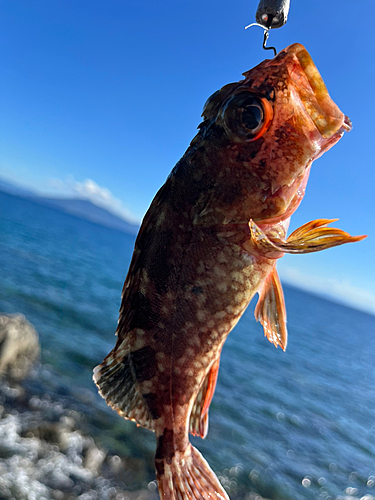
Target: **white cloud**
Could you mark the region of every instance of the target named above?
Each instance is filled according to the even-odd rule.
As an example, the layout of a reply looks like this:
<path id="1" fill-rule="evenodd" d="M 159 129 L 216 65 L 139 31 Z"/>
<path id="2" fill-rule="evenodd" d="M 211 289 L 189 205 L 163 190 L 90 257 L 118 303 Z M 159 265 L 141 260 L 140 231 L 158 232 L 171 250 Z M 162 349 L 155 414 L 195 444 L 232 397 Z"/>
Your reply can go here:
<path id="1" fill-rule="evenodd" d="M 286 266 L 280 267 L 280 276 L 283 281 L 299 288 L 319 294 L 339 301 L 355 308 L 375 314 L 375 294 L 369 290 L 363 289 L 354 285 L 348 281 L 330 277 L 311 275 L 306 274 L 292 267 Z"/>
<path id="2" fill-rule="evenodd" d="M 139 221 L 124 205 L 122 201 L 114 196 L 108 188 L 99 186 L 93 179 L 86 179 L 82 182 L 76 181 L 73 176 L 68 176 L 65 181 L 57 178 L 50 179 L 50 185 L 54 190 L 65 196 L 76 196 L 77 194 L 81 198 L 87 199 L 96 205 L 109 211 L 120 217 L 132 222 L 139 223 Z"/>

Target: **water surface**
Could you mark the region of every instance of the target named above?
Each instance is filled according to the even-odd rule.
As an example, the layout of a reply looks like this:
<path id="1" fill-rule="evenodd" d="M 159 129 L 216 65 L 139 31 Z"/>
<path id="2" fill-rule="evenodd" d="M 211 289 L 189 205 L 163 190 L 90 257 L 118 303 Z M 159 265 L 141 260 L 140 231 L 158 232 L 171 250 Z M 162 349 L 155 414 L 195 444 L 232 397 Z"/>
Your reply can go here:
<path id="1" fill-rule="evenodd" d="M 250 306 L 228 339 L 223 351 L 217 387 L 210 411 L 210 428 L 206 440 L 193 439 L 226 486 L 232 498 L 244 498 L 251 490 L 271 500 L 282 500 L 362 498 L 368 500 L 375 498 L 375 317 L 289 287 L 284 286 L 288 315 L 289 343 L 286 353 L 276 349 L 264 338 L 261 326 L 253 318 L 254 303 Z M 92 370 L 114 346 L 121 291 L 133 250 L 134 236 L 109 229 L 4 193 L 0 193 L 0 311 L 8 313 L 22 312 L 38 330 L 42 347 L 42 380 L 33 389 L 49 391 L 55 399 L 67 394 L 85 414 L 89 431 L 109 450 L 141 459 L 148 473 L 141 487 L 154 479 L 153 466 L 154 438 L 152 434 L 122 419 L 105 405 L 92 382 Z"/>

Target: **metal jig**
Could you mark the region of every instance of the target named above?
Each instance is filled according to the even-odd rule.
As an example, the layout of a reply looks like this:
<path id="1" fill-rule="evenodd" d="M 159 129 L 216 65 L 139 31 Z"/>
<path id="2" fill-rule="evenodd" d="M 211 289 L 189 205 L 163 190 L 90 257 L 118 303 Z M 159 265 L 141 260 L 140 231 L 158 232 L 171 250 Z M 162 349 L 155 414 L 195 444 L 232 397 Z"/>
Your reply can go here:
<path id="1" fill-rule="evenodd" d="M 263 49 L 268 50 L 273 50 L 276 57 L 277 52 L 275 47 L 267 47 L 266 45 L 269 35 L 269 30 L 282 27 L 287 22 L 290 5 L 290 0 L 260 0 L 256 13 L 256 23 L 252 23 L 244 28 L 246 29 L 252 26 L 258 26 L 264 29 Z"/>
<path id="2" fill-rule="evenodd" d="M 253 26 L 257 26 L 261 27 L 264 31 L 263 45 L 262 46 L 264 50 L 273 50 L 275 56 L 277 55 L 277 51 L 275 47 L 271 46 L 269 47 L 265 46 L 269 36 L 269 30 L 270 28 L 265 26 L 258 23 L 253 23 L 249 25 L 244 28 L 247 29 Z"/>
<path id="3" fill-rule="evenodd" d="M 287 22 L 290 5 L 290 0 L 260 0 L 255 16 L 256 22 L 270 29 L 274 29 L 282 27 Z"/>

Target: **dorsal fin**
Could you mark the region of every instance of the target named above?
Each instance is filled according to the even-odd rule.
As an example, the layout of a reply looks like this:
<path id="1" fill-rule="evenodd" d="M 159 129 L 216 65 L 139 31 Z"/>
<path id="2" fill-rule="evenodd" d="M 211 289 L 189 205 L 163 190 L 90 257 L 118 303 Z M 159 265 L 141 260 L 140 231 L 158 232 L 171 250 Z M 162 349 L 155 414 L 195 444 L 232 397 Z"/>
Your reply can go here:
<path id="1" fill-rule="evenodd" d="M 281 283 L 275 266 L 271 272 L 265 280 L 263 285 L 259 293 L 259 299 L 254 313 L 255 319 L 261 323 L 264 329 L 264 332 L 270 342 L 277 347 L 278 345 L 285 351 L 287 344 L 286 311 L 284 297 Z"/>
<path id="2" fill-rule="evenodd" d="M 190 415 L 190 431 L 192 435 L 198 435 L 203 438 L 207 435 L 208 429 L 208 411 L 215 390 L 219 367 L 220 359 L 220 355 L 219 358 L 213 363 L 204 380 L 199 390 Z"/>
<path id="3" fill-rule="evenodd" d="M 137 378 L 137 367 L 145 365 L 148 361 L 147 356 L 143 356 L 141 350 L 133 352 L 125 352 L 121 349 L 111 351 L 101 364 L 94 368 L 94 373 L 93 378 L 99 390 L 100 395 L 105 399 L 107 404 L 116 411 L 123 417 L 134 421 L 141 426 L 154 431 L 154 418 L 157 415 L 152 415 L 149 405 L 139 390 L 139 384 Z"/>

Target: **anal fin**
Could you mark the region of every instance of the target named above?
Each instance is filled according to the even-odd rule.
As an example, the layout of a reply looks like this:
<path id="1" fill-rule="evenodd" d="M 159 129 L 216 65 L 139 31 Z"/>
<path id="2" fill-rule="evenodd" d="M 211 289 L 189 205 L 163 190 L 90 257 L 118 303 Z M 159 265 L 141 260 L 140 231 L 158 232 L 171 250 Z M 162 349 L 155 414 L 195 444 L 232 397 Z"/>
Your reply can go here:
<path id="1" fill-rule="evenodd" d="M 139 390 L 139 385 L 137 381 L 131 352 L 126 353 L 122 350 L 118 351 L 114 350 L 104 359 L 103 363 L 94 368 L 93 378 L 99 390 L 100 395 L 104 398 L 110 407 L 118 412 L 120 416 L 134 421 L 139 425 L 154 431 L 154 423 L 147 404 Z"/>
<path id="2" fill-rule="evenodd" d="M 267 277 L 259 293 L 259 299 L 254 313 L 255 319 L 261 323 L 268 340 L 276 346 L 280 346 L 285 351 L 287 343 L 286 310 L 282 286 L 275 266 Z"/>
<path id="3" fill-rule="evenodd" d="M 205 438 L 208 431 L 208 412 L 214 393 L 219 369 L 220 359 L 220 355 L 219 358 L 213 363 L 204 380 L 199 390 L 191 412 L 189 427 L 191 435 L 196 435 Z"/>

